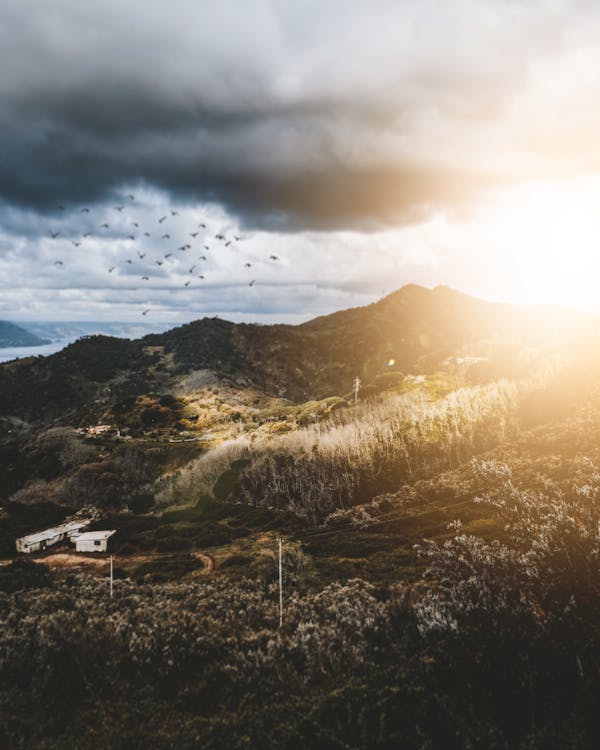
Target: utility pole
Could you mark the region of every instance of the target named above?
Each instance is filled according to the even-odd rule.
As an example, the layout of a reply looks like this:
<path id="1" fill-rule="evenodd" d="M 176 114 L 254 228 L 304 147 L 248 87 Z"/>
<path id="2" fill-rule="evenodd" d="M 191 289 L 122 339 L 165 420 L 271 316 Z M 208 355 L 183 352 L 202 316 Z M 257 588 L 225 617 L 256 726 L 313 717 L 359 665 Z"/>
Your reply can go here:
<path id="1" fill-rule="evenodd" d="M 282 628 L 283 618 L 283 594 L 282 583 L 283 579 L 282 574 L 282 538 L 279 538 L 279 603 L 279 627 Z"/>
<path id="2" fill-rule="evenodd" d="M 358 376 L 357 376 L 354 381 L 353 388 L 354 399 L 354 403 L 357 404 L 358 398 L 358 394 L 361 386 L 361 382 Z"/>
<path id="3" fill-rule="evenodd" d="M 110 559 L 110 598 L 113 598 L 113 557 L 111 554 Z"/>

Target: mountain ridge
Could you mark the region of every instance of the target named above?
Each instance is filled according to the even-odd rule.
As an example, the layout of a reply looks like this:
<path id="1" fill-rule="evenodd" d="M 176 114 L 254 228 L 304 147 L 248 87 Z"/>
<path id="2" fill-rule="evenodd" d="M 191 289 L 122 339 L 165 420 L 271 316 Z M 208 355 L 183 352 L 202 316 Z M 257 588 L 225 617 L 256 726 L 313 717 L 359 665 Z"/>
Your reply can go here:
<path id="1" fill-rule="evenodd" d="M 436 371 L 447 358 L 475 342 L 492 338 L 528 337 L 534 341 L 559 329 L 560 325 L 588 319 L 565 313 L 550 315 L 537 309 L 484 301 L 445 287 L 431 289 L 410 284 L 367 306 L 338 311 L 298 325 L 234 323 L 218 318 L 203 318 L 162 333 L 153 333 L 133 340 L 97 335 L 83 337 L 57 353 L 45 358 L 28 359 L 0 364 L 0 413 L 29 418 L 54 417 L 86 407 L 87 419 L 92 417 L 94 403 L 106 405 L 117 400 L 150 392 L 174 394 L 182 378 L 197 371 L 211 371 L 216 379 L 240 388 L 249 387 L 296 403 L 350 393 L 354 379 L 360 377 L 365 387 L 387 372 L 418 373 Z"/>

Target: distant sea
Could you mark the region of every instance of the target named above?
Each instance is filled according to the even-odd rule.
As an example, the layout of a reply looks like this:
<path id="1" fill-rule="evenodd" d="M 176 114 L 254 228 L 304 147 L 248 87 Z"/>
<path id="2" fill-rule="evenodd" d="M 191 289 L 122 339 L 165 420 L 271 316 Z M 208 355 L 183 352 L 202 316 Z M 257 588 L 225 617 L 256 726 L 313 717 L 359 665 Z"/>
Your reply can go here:
<path id="1" fill-rule="evenodd" d="M 66 339 L 54 341 L 48 344 L 39 346 L 17 347 L 0 347 L 0 362 L 4 362 L 15 359 L 42 355 L 43 356 L 49 355 L 59 351 L 76 339 Z"/>
<path id="2" fill-rule="evenodd" d="M 14 320 L 13 322 L 50 343 L 38 346 L 18 347 L 0 347 L 0 363 L 15 359 L 36 356 L 46 356 L 56 353 L 83 336 L 87 335 L 100 334 L 130 339 L 139 338 L 150 333 L 159 333 L 167 330 L 178 324 L 168 323 L 157 323 L 151 324 L 120 322 L 65 322 L 57 321 L 47 322 Z"/>

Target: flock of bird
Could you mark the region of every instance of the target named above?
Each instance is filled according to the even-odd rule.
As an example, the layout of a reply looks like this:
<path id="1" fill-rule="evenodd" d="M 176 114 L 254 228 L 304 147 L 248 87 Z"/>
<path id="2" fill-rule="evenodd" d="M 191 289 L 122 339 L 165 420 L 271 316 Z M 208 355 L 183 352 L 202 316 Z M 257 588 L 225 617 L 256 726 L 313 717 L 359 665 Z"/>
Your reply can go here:
<path id="1" fill-rule="evenodd" d="M 141 263 L 155 270 L 160 268 L 167 262 L 172 263 L 171 258 L 182 263 L 186 256 L 177 253 L 188 253 L 194 250 L 193 243 L 201 243 L 202 254 L 190 260 L 191 264 L 186 274 L 190 276 L 183 285 L 186 289 L 190 287 L 194 279 L 205 280 L 205 272 L 196 273 L 201 267 L 198 263 L 207 261 L 206 253 L 215 249 L 214 240 L 219 244 L 215 247 L 237 247 L 239 243 L 249 238 L 234 234 L 229 237 L 221 232 L 212 234 L 205 221 L 198 223 L 186 236 L 192 239 L 178 246 L 176 251 L 166 246 L 167 251 L 159 258 L 145 260 L 148 253 L 140 248 L 136 249 L 136 256 L 123 259 L 123 267 Z M 136 196 L 129 193 L 127 204 L 114 206 L 114 210 L 120 218 L 127 217 L 129 224 L 133 229 L 130 234 L 124 235 L 121 239 L 137 242 L 141 238 L 147 239 L 153 236 L 151 232 L 141 230 L 140 223 L 129 216 L 128 206 L 135 206 Z M 176 219 L 179 215 L 177 211 L 171 210 L 157 219 L 160 240 L 171 241 L 171 231 L 163 231 L 164 222 Z M 75 248 L 81 247 L 85 239 L 95 233 L 89 231 L 81 233 L 81 238 L 70 240 Z M 149 282 L 152 274 L 144 269 L 144 273 L 140 277 L 140 281 Z M 49 237 L 55 240 L 61 236 L 61 231 L 49 231 Z M 64 260 L 58 259 L 53 262 L 56 268 L 64 268 Z M 99 225 L 99 229 L 110 230 L 111 224 L 105 221 Z M 110 275 L 119 267 L 118 263 L 108 267 L 107 271 Z M 279 261 L 279 256 L 272 254 L 268 257 L 268 261 Z M 90 208 L 84 207 L 80 209 L 80 214 L 90 214 Z M 246 260 L 242 266 L 247 269 L 252 268 L 252 263 Z M 60 204 L 56 210 L 63 213 L 66 208 Z M 142 311 L 142 316 L 146 316 L 152 309 L 148 308 Z M 253 279 L 247 284 L 252 288 L 255 284 L 257 279 Z"/>

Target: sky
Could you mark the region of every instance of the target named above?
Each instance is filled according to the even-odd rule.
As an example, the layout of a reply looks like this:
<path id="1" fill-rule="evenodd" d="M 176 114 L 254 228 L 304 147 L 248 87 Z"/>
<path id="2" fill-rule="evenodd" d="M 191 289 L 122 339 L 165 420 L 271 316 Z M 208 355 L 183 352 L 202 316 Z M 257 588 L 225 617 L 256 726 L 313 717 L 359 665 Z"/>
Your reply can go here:
<path id="1" fill-rule="evenodd" d="M 139 0 L 0 0 L 0 318 L 11 320 L 139 320 L 177 323 L 216 314 L 236 320 L 297 322 L 331 310 L 369 303 L 407 283 L 445 284 L 482 298 L 527 304 L 544 302 L 596 310 L 600 301 L 600 8 L 592 2 L 487 0 L 369 0 L 160 0 L 150 3 Z"/>

